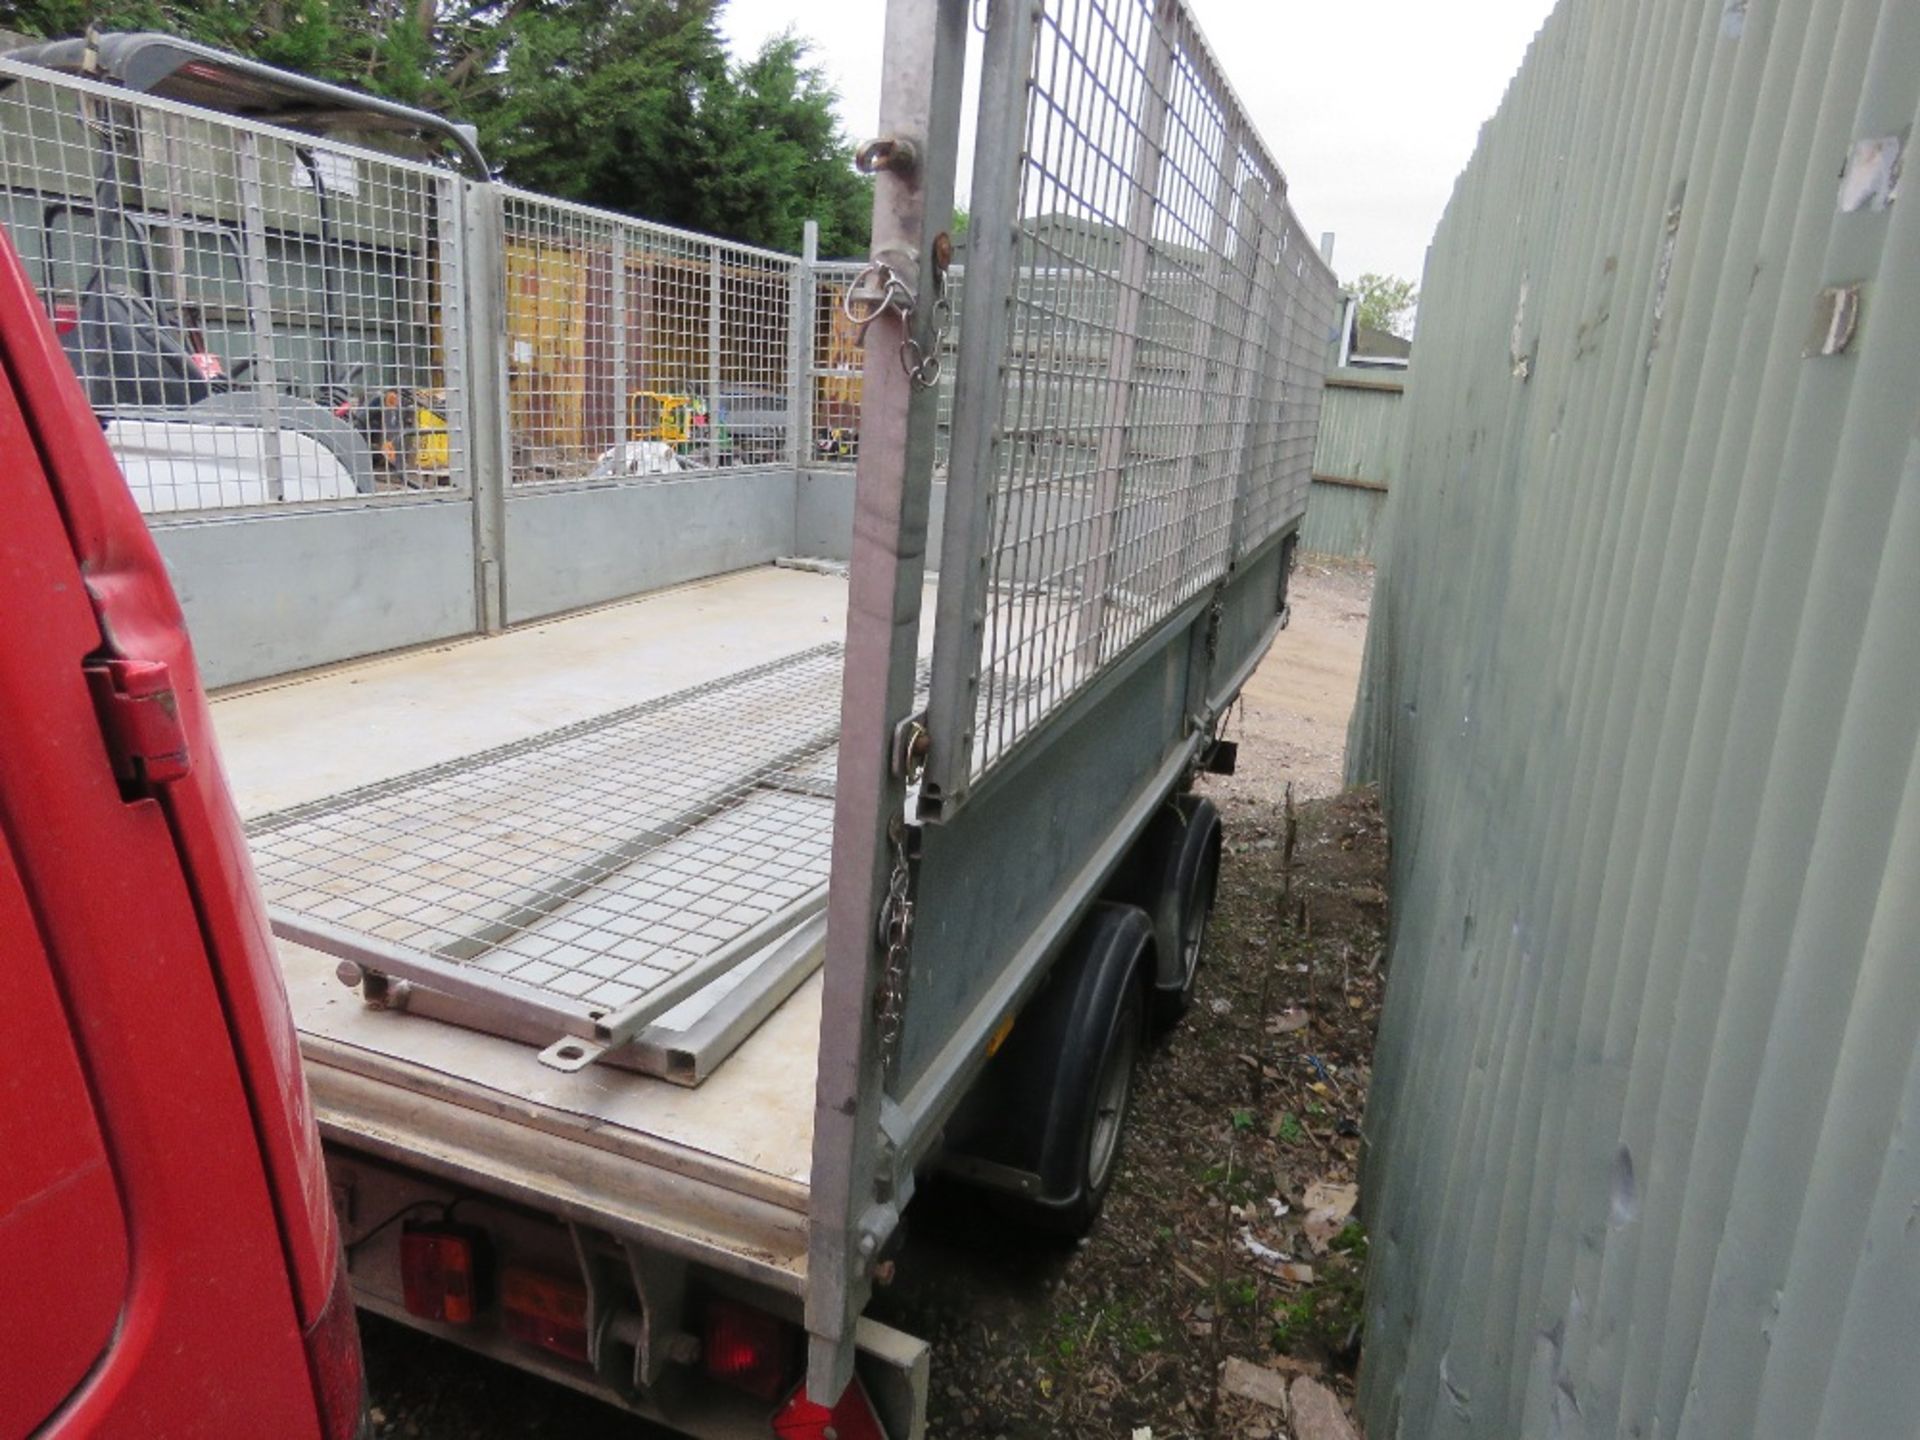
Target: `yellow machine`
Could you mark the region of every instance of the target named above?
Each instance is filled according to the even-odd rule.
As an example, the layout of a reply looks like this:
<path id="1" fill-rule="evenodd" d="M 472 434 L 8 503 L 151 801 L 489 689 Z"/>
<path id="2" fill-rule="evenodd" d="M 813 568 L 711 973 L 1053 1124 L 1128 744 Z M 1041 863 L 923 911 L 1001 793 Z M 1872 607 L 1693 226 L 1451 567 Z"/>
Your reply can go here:
<path id="1" fill-rule="evenodd" d="M 367 396 L 351 397 L 336 408 L 335 413 L 358 424 L 374 447 L 377 463 L 390 471 L 417 472 L 437 477 L 445 476 L 450 470 L 450 448 L 443 392 L 391 387 L 376 398 Z"/>
<path id="2" fill-rule="evenodd" d="M 661 441 L 683 450 L 704 439 L 708 418 L 705 404 L 694 396 L 651 391 L 634 391 L 629 398 L 629 439 L 637 441 Z"/>

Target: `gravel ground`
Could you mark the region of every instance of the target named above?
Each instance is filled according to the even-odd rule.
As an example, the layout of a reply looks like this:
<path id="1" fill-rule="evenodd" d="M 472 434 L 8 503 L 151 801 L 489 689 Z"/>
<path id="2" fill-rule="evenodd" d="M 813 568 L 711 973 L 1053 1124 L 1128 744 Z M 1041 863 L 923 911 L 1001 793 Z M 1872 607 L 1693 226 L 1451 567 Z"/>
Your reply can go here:
<path id="1" fill-rule="evenodd" d="M 1372 585 L 1370 568 L 1303 560 L 1293 580 L 1293 622 L 1249 684 L 1228 733 L 1241 742 L 1237 775 L 1205 782 L 1226 818 L 1227 850 L 1216 917 L 1192 1015 L 1142 1066 L 1119 1176 L 1095 1232 L 1076 1247 L 1014 1235 L 967 1191 L 933 1183 L 911 1209 L 893 1286 L 876 1297 L 875 1314 L 935 1343 L 930 1433 L 940 1437 L 1227 1437 L 1312 1439 L 1279 1408 L 1220 1392 L 1223 1365 L 1242 1378 L 1250 1362 L 1280 1384 L 1310 1375 L 1344 1396 L 1356 1361 L 1366 1237 L 1343 1213 L 1349 1204 L 1384 972 L 1386 834 L 1370 795 L 1339 794 L 1346 725 L 1353 701 Z M 378 1437 L 636 1439 L 660 1433 L 599 1403 L 374 1317 L 361 1317 Z"/>

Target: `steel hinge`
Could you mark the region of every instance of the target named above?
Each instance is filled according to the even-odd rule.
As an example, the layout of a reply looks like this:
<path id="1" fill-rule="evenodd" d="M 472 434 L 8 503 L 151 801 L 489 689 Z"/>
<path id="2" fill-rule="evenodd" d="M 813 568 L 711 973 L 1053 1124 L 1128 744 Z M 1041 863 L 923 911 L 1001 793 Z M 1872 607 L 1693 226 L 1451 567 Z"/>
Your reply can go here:
<path id="1" fill-rule="evenodd" d="M 158 661 L 109 658 L 86 661 L 83 669 L 116 777 L 125 785 L 141 788 L 177 781 L 188 774 L 192 763 L 168 664 Z"/>

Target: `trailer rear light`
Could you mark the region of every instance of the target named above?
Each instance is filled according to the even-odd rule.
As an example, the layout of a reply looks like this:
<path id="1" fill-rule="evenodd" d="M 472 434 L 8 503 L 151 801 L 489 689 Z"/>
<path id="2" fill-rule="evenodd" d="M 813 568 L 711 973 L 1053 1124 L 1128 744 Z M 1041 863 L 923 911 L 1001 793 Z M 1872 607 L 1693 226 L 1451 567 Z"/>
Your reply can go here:
<path id="1" fill-rule="evenodd" d="M 705 1372 L 712 1378 L 763 1400 L 775 1400 L 791 1382 L 796 1352 L 794 1332 L 779 1319 L 739 1302 L 715 1299 L 706 1304 L 701 1352 Z"/>
<path id="2" fill-rule="evenodd" d="M 304 1342 L 324 1440 L 351 1440 L 362 1433 L 365 1391 L 359 1336 L 343 1251 L 336 1260 L 334 1284 L 321 1312 L 304 1334 Z"/>
<path id="3" fill-rule="evenodd" d="M 79 322 L 79 311 L 77 305 L 61 302 L 51 306 L 51 317 L 56 335 L 63 336 L 70 334 L 77 330 Z"/>
<path id="4" fill-rule="evenodd" d="M 437 1222 L 409 1222 L 403 1225 L 400 1248 L 404 1303 L 410 1315 L 455 1326 L 472 1322 L 487 1302 L 489 1248 L 485 1234 L 474 1227 Z"/>
<path id="5" fill-rule="evenodd" d="M 500 1297 L 506 1333 L 515 1339 L 581 1363 L 589 1363 L 588 1294 L 582 1281 L 511 1267 L 502 1273 Z"/>
<path id="6" fill-rule="evenodd" d="M 887 1440 L 885 1429 L 857 1377 L 849 1386 L 838 1403 L 829 1409 L 808 1399 L 803 1389 L 796 1392 L 775 1416 L 772 1430 L 782 1440 Z"/>

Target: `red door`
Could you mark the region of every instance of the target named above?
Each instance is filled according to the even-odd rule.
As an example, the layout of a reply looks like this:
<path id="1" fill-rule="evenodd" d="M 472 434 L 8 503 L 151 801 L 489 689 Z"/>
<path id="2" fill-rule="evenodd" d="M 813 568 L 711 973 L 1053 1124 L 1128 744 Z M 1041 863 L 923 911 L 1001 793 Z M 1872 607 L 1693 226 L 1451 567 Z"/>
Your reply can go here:
<path id="1" fill-rule="evenodd" d="M 156 551 L 8 243 L 0 242 L 0 1437 L 42 1428 L 58 1437 L 331 1437 L 351 1434 L 358 1420 L 359 1366 L 351 1313 L 288 1013 L 178 609 Z"/>
<path id="2" fill-rule="evenodd" d="M 0 1435 L 23 1435 L 38 1425 L 75 1389 L 107 1346 L 122 1309 L 128 1278 L 128 1236 L 108 1156 L 44 945 L 8 849 L 0 836 L 0 969 L 7 991 L 0 1009 L 0 1192 L 0 1345 L 7 1355 L 8 1384 L 0 1387 Z"/>

